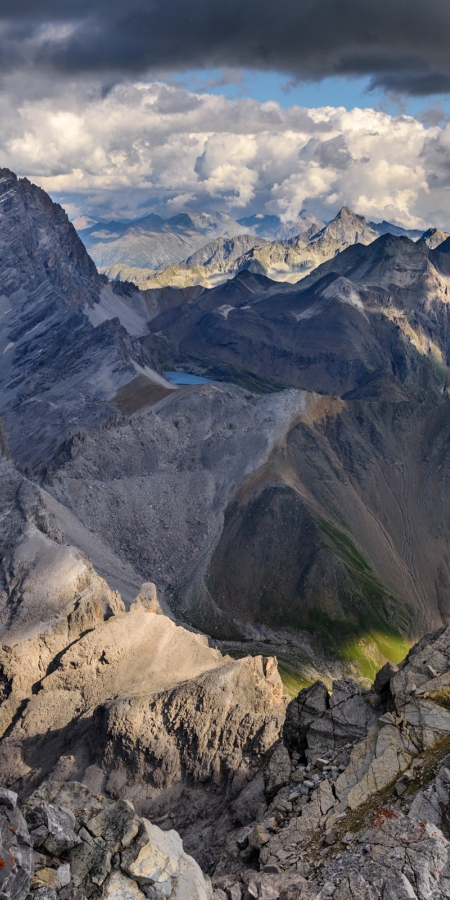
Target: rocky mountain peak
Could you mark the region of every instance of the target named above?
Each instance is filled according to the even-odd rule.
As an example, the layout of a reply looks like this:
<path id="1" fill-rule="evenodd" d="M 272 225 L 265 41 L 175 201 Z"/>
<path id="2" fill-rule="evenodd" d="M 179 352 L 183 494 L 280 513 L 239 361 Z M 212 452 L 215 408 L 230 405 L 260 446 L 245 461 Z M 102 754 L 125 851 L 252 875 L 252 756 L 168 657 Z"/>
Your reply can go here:
<path id="1" fill-rule="evenodd" d="M 335 217 L 335 219 L 349 220 L 354 221 L 363 221 L 369 225 L 369 221 L 362 216 L 356 213 L 348 206 L 344 205 L 340 210 Z"/>
<path id="2" fill-rule="evenodd" d="M 79 307 L 90 305 L 98 298 L 103 281 L 98 275 L 95 265 L 89 256 L 74 227 L 70 222 L 66 213 L 60 205 L 52 202 L 49 196 L 40 188 L 32 184 L 25 178 L 21 179 L 8 169 L 0 169 L 0 271 L 3 294 L 9 297 L 21 289 L 36 299 L 50 294 L 64 304 Z"/>
<path id="3" fill-rule="evenodd" d="M 316 235 L 312 238 L 311 243 L 318 241 L 323 242 L 331 240 L 338 241 L 346 245 L 350 245 L 356 243 L 368 244 L 378 237 L 378 232 L 373 224 L 369 222 L 366 218 L 355 213 L 348 207 L 344 206 L 330 222 Z"/>
<path id="4" fill-rule="evenodd" d="M 450 237 L 449 233 L 444 232 L 436 228 L 430 228 L 421 235 L 420 240 L 421 241 L 427 244 L 430 249 L 434 249 L 442 244 L 446 239 Z"/>

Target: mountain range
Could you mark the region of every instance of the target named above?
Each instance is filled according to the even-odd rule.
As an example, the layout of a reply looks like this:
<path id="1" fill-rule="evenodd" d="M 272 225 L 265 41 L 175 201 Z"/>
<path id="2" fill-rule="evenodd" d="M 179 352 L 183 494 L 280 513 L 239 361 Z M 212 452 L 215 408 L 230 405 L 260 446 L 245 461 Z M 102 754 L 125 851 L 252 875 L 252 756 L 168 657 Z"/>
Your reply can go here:
<path id="1" fill-rule="evenodd" d="M 307 228 L 288 237 L 269 240 L 246 235 L 229 238 L 219 237 L 191 255 L 183 263 L 173 263 L 161 271 L 154 272 L 144 268 L 134 268 L 119 263 L 102 269 L 111 279 L 130 280 L 143 290 L 171 286 L 183 288 L 199 284 L 205 287 L 213 287 L 246 269 L 257 274 L 263 274 L 277 281 L 297 282 L 324 261 L 330 259 L 347 247 L 355 243 L 369 244 L 382 234 L 404 235 L 414 239 L 422 238 L 421 231 L 408 231 L 387 222 L 373 223 L 344 206 L 332 221 L 325 225 L 307 214 L 303 214 L 303 221 Z M 443 241 L 447 236 L 434 228 L 427 239 L 437 246 L 441 233 Z M 287 227 L 278 229 L 279 236 L 290 232 Z M 256 217 L 239 221 L 253 223 Z"/>
<path id="2" fill-rule="evenodd" d="M 74 225 L 97 266 L 114 278 L 126 268 L 158 270 L 170 264 L 180 262 L 200 249 L 208 242 L 219 237 L 229 238 L 245 234 L 272 240 L 296 235 L 312 227 L 316 231 L 323 226 L 322 222 L 310 213 L 302 211 L 295 222 L 285 226 L 277 216 L 262 215 L 236 220 L 223 213 L 180 213 L 166 220 L 155 214 L 150 214 L 139 219 L 126 221 L 97 221 L 87 216 L 79 216 L 74 221 Z M 113 270 L 111 266 L 120 267 Z"/>
<path id="3" fill-rule="evenodd" d="M 66 213 L 39 188 L 0 169 L 0 774 L 0 890 L 7 900 L 351 900 L 445 900 L 450 876 L 450 848 L 447 833 L 450 797 L 448 684 L 450 680 L 450 478 L 449 321 L 450 237 L 431 229 L 419 239 L 368 231 L 292 285 L 246 269 L 211 289 L 198 286 L 143 291 L 99 273 Z M 319 246 L 339 240 L 354 216 L 346 209 L 316 238 Z M 179 387 L 170 380 L 174 372 L 198 377 Z M 227 251 L 223 242 L 214 249 L 217 264 Z"/>
<path id="4" fill-rule="evenodd" d="M 97 271 L 64 213 L 40 189 L 2 170 L 2 326 L 0 407 L 12 456 L 30 477 L 39 478 L 62 529 L 128 599 L 144 580 L 155 579 L 166 607 L 218 640 L 272 644 L 287 667 L 298 673 L 320 672 L 325 657 L 365 668 L 403 651 L 411 637 L 447 619 L 448 540 L 445 525 L 445 479 L 435 460 L 446 440 L 447 407 L 449 238 L 432 250 L 428 243 L 386 233 L 367 243 L 353 243 L 292 286 L 246 270 L 213 289 L 139 291 L 130 284 L 110 283 Z M 317 244 L 339 239 L 355 219 L 346 209 L 318 235 Z M 180 368 L 214 382 L 177 388 L 163 373 Z M 369 649 L 359 663 L 361 634 Z M 362 238 L 374 237 L 369 225 Z"/>
<path id="5" fill-rule="evenodd" d="M 78 232 L 96 265 L 102 268 L 118 263 L 131 266 L 158 269 L 172 262 L 181 260 L 217 236 L 232 236 L 242 233 L 242 228 L 234 219 L 223 213 L 217 212 L 212 214 L 202 213 L 181 213 L 166 220 L 155 214 L 150 214 L 140 219 L 127 222 L 120 221 L 94 222 L 86 227 L 86 219 L 75 220 Z"/>

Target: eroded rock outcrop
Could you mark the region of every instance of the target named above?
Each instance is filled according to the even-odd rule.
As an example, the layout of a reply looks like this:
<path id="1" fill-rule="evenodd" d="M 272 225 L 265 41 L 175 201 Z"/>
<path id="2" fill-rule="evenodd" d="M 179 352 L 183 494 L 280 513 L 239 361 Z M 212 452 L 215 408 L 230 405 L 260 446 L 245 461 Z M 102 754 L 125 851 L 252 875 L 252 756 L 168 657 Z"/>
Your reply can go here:
<path id="1" fill-rule="evenodd" d="M 147 820 L 137 816 L 131 803 L 122 801 L 114 802 L 92 792 L 83 785 L 75 782 L 47 782 L 29 798 L 23 809 L 25 820 L 17 806 L 17 794 L 0 788 L 0 838 L 1 842 L 0 885 L 3 897 L 11 900 L 65 900 L 127 900 L 210 900 L 212 891 L 209 879 L 203 875 L 197 863 L 184 852 L 181 839 L 175 831 L 165 832 Z"/>
<path id="2" fill-rule="evenodd" d="M 1 679 L 0 736 L 10 726 L 23 704 L 27 702 L 61 654 L 83 634 L 124 609 L 120 595 L 110 589 L 104 580 L 99 577 L 86 557 L 74 547 L 66 544 L 64 536 L 43 504 L 39 490 L 19 473 L 6 458 L 0 460 L 0 500 L 3 512 L 0 528 L 2 551 L 0 559 L 0 673 Z"/>
<path id="3" fill-rule="evenodd" d="M 265 806 L 263 789 L 247 800 L 245 791 L 263 765 L 267 752 L 279 738 L 286 704 L 275 660 L 258 657 L 234 661 L 209 645 L 207 637 L 178 626 L 162 612 L 154 583 L 144 583 L 126 613 L 121 597 L 100 578 L 88 559 L 65 539 L 37 486 L 22 476 L 8 459 L 0 459 L 0 493 L 4 512 L 0 524 L 3 547 L 0 571 L 1 684 L 0 721 L 2 727 L 0 769 L 4 784 L 27 794 L 47 778 L 84 780 L 96 790 L 105 789 L 118 798 L 135 799 L 139 812 L 152 813 L 185 830 L 200 828 L 204 814 L 214 818 L 224 803 L 242 796 L 250 817 Z M 197 832 L 190 844 L 197 848 L 202 842 Z M 206 857 L 211 860 L 209 841 L 203 841 Z M 225 814 L 222 828 L 231 827 Z M 171 820 L 165 810 L 170 798 Z"/>
<path id="4" fill-rule="evenodd" d="M 261 761 L 278 736 L 285 712 L 282 685 L 274 659 L 249 658 L 226 662 L 172 688 L 146 695 L 117 700 L 97 708 L 95 716 L 99 745 L 104 747 L 101 763 L 109 773 L 108 791 L 125 795 L 137 788 L 142 804 L 146 786 L 162 788 L 186 778 L 195 784 L 212 783 L 218 788 L 231 790 L 235 778 L 238 786 L 242 775 L 257 758 Z"/>
<path id="5" fill-rule="evenodd" d="M 448 823 L 450 819 L 450 717 L 446 707 L 450 665 L 450 627 L 422 639 L 398 667 L 387 663 L 377 678 L 373 690 L 364 691 L 348 681 L 337 682 L 331 696 L 320 682 L 301 692 L 288 708 L 285 731 L 290 756 L 286 766 L 280 743 L 275 746 L 270 760 L 266 765 L 266 809 L 259 819 L 235 830 L 228 838 L 227 849 L 214 873 L 215 900 L 254 898 L 322 900 L 329 897 L 335 900 L 442 900 L 450 895 L 450 846 L 448 842 Z M 279 772 L 279 790 L 272 791 L 270 777 Z M 354 726 L 367 731 L 363 740 L 359 740 Z M 337 708 L 339 712 L 335 724 L 332 713 Z M 378 717 L 372 725 L 372 713 Z"/>

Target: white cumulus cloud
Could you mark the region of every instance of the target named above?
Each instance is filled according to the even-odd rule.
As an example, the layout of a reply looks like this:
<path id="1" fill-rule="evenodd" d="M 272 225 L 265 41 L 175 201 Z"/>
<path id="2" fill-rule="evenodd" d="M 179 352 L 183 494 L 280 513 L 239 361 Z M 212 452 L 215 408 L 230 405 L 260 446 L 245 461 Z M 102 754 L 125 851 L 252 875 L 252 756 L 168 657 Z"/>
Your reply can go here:
<path id="1" fill-rule="evenodd" d="M 365 109 L 280 107 L 276 102 L 261 103 L 252 99 L 231 99 L 207 93 L 193 93 L 171 83 L 153 82 L 119 83 L 106 91 L 86 81 L 49 86 L 48 82 L 36 82 L 33 95 L 24 92 L 20 74 L 4 79 L 0 100 L 0 163 L 38 183 L 74 215 L 82 212 L 101 217 L 140 216 L 151 210 L 168 216 L 181 209 L 208 210 L 220 209 L 237 216 L 255 212 L 276 213 L 289 221 L 305 206 L 323 218 L 329 218 L 344 204 L 374 220 L 386 218 L 410 227 L 450 226 L 450 125 L 428 127 L 412 117 Z"/>

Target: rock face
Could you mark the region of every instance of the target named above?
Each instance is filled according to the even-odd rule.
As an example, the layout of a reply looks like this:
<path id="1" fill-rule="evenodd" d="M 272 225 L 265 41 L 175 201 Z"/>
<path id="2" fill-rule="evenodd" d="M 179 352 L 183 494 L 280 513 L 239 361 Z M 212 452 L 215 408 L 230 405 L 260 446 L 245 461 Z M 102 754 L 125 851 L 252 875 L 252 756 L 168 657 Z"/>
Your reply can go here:
<path id="1" fill-rule="evenodd" d="M 450 740 L 450 717 L 446 708 L 450 665 L 450 628 L 446 628 L 422 639 L 398 667 L 386 666 L 371 691 L 363 691 L 347 680 L 336 682 L 331 696 L 320 682 L 301 692 L 288 708 L 283 737 L 290 752 L 281 742 L 275 746 L 265 771 L 266 808 L 256 821 L 248 822 L 228 837 L 227 849 L 214 873 L 215 900 L 238 897 L 273 898 L 297 897 L 321 900 L 328 896 L 340 900 L 399 898 L 422 900 L 447 897 L 450 874 L 450 846 L 446 837 L 450 798 L 449 744 Z M 277 789 L 271 788 L 278 772 Z"/>
<path id="2" fill-rule="evenodd" d="M 2 332 L 0 339 L 0 412 L 3 417 L 12 454 L 23 466 L 36 467 L 49 459 L 72 427 L 100 425 L 118 412 L 107 403 L 122 385 L 135 378 L 138 371 L 148 370 L 154 361 L 152 353 L 137 340 L 136 335 L 146 333 L 145 318 L 140 331 L 136 329 L 136 315 L 131 325 L 128 311 L 129 332 L 120 322 L 121 309 L 115 307 L 109 315 L 98 316 L 99 310 L 112 305 L 113 295 L 93 263 L 62 208 L 52 202 L 44 191 L 6 169 L 0 169 L 0 278 L 1 282 L 0 309 Z M 24 440 L 24 434 L 33 435 L 33 440 Z"/>
<path id="3" fill-rule="evenodd" d="M 115 701 L 97 708 L 96 717 L 98 747 L 104 747 L 101 763 L 109 773 L 108 790 L 135 797 L 138 790 L 141 805 L 145 802 L 145 783 L 149 785 L 149 797 L 154 793 L 152 788 L 165 788 L 185 778 L 195 784 L 212 783 L 218 789 L 230 787 L 234 779 L 238 782 L 250 763 L 261 760 L 278 737 L 285 710 L 281 683 L 274 660 L 257 657 L 226 663 L 174 688 L 158 692 L 150 698 L 145 696 Z"/>
<path id="4" fill-rule="evenodd" d="M 57 204 L 53 203 L 45 192 L 25 179 L 17 179 L 16 175 L 7 169 L 0 169 L 0 193 L 2 208 L 0 231 L 1 239 L 2 293 L 6 298 L 13 297 L 26 283 L 35 304 L 44 295 L 55 294 L 68 305 L 81 308 L 87 303 L 91 305 L 98 300 L 102 284 L 94 264 L 63 209 Z"/>
<path id="5" fill-rule="evenodd" d="M 11 898 L 11 900 L 22 900 L 28 893 L 33 873 L 33 855 L 32 844 L 25 821 L 17 805 L 17 795 L 13 792 L 0 788 L 0 889 L 4 897 Z"/>
<path id="6" fill-rule="evenodd" d="M 324 752 L 336 750 L 350 741 L 354 741 L 365 737 L 371 725 L 375 723 L 379 717 L 380 696 L 374 691 L 365 691 L 351 679 L 341 679 L 333 683 L 333 690 L 330 696 L 324 684 L 319 682 L 300 692 L 297 698 L 290 703 L 287 713 L 284 729 L 285 739 L 290 747 L 304 753 L 310 763 Z"/>
<path id="7" fill-rule="evenodd" d="M 13 864 L 4 866 L 0 874 L 3 895 L 12 900 L 22 900 L 27 896 L 32 900 L 60 900 L 88 898 L 127 898 L 157 900 L 211 900 L 212 891 L 209 879 L 204 877 L 195 860 L 184 852 L 181 839 L 175 831 L 164 832 L 147 820 L 138 817 L 130 802 L 113 802 L 92 792 L 83 785 L 76 782 L 61 783 L 53 781 L 45 784 L 27 800 L 24 810 L 26 822 L 17 807 L 17 794 L 0 790 L 0 824 L 3 834 L 8 825 L 14 824 L 14 837 L 8 839 L 8 845 L 15 854 Z M 7 846 L 3 841 L 2 854 Z"/>

